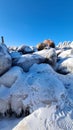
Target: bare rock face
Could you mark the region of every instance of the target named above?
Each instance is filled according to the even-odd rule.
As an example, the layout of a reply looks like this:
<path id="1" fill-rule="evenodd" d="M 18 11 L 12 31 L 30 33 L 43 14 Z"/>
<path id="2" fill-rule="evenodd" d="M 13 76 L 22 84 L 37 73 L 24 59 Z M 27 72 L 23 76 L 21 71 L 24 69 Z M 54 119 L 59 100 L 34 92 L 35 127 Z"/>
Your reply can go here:
<path id="1" fill-rule="evenodd" d="M 10 68 L 12 64 L 12 60 L 10 55 L 9 55 L 7 47 L 3 44 L 0 44 L 0 76 L 4 73 L 9 69 L 10 69 Z"/>
<path id="2" fill-rule="evenodd" d="M 50 48 L 55 48 L 55 43 L 51 40 L 44 40 L 43 42 L 38 44 L 37 47 L 37 48 L 39 51 L 44 49 L 48 48 L 52 47 Z"/>
<path id="3" fill-rule="evenodd" d="M 55 48 L 55 43 L 51 40 L 45 40 L 42 42 L 50 47 Z"/>

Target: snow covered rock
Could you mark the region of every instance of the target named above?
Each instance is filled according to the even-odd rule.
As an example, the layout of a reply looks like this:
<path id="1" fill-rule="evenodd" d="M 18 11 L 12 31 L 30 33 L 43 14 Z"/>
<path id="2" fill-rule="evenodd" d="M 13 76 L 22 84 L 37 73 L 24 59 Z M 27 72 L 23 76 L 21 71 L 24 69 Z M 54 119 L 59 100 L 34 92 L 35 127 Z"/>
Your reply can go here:
<path id="1" fill-rule="evenodd" d="M 19 77 L 20 77 L 23 71 L 22 68 L 16 66 L 14 67 L 13 67 L 8 71 L 0 77 L 0 85 L 3 85 L 7 87 L 11 87 L 15 82 L 18 78 Z"/>
<path id="2" fill-rule="evenodd" d="M 62 73 L 60 74 L 64 74 L 73 73 L 73 64 L 72 66 L 73 58 L 73 49 L 68 49 L 70 50 L 62 50 L 62 51 L 58 56 L 57 65 L 56 63 L 56 68 L 57 72 Z"/>
<path id="3" fill-rule="evenodd" d="M 12 60 L 17 59 L 15 58 L 20 58 L 21 57 L 21 53 L 16 51 L 10 53 Z"/>
<path id="4" fill-rule="evenodd" d="M 28 73 L 21 76 L 20 79 L 15 82 L 10 89 L 10 95 L 12 95 L 11 106 L 12 110 L 18 115 L 20 114 L 23 109 L 24 114 L 28 107 L 29 109 L 29 113 L 31 113 L 35 110 L 41 107 L 46 107 L 44 106 L 51 105 L 53 103 L 54 103 L 60 106 L 61 107 L 63 107 L 65 98 L 66 96 L 66 92 L 64 87 L 62 83 L 55 75 L 54 77 L 54 72 L 52 68 L 47 64 L 39 64 L 41 65 L 36 64 L 34 65 L 33 65 Z"/>
<path id="5" fill-rule="evenodd" d="M 60 58 L 68 58 L 73 56 L 73 49 L 68 49 L 70 50 L 62 50 L 62 52 L 57 56 Z"/>
<path id="6" fill-rule="evenodd" d="M 31 46 L 21 45 L 23 46 L 19 46 L 17 50 L 18 52 L 22 52 L 22 54 L 32 53 L 35 52 L 35 48 Z"/>
<path id="7" fill-rule="evenodd" d="M 72 114 L 73 116 L 73 111 L 71 111 L 66 114 L 65 115 L 64 111 L 61 111 L 56 108 L 57 107 L 53 105 L 50 107 L 41 108 L 37 110 L 27 117 L 23 119 L 23 120 L 19 122 L 15 128 L 12 129 L 15 130 L 73 130 L 73 119 Z"/>
<path id="8" fill-rule="evenodd" d="M 70 41 L 63 41 L 65 42 L 60 42 L 57 47 L 61 49 L 66 49 L 64 50 L 71 49 L 72 48 L 71 43 Z"/>
<path id="9" fill-rule="evenodd" d="M 56 50 L 52 48 L 48 50 L 44 50 L 37 52 L 36 52 L 32 54 L 23 55 L 18 59 L 17 57 L 16 59 L 13 63 L 13 65 L 16 65 L 22 67 L 25 72 L 29 71 L 29 68 L 35 63 L 41 64 L 42 63 L 47 63 L 51 65 L 53 68 L 55 66 L 57 59 L 57 55 L 55 51 Z"/>
<path id="10" fill-rule="evenodd" d="M 10 101 L 9 94 L 9 88 L 6 88 L 6 87 L 2 85 L 1 87 L 0 85 L 0 115 L 5 116 L 5 115 L 10 108 L 10 102 L 9 99 Z"/>
<path id="11" fill-rule="evenodd" d="M 73 57 L 71 58 L 65 58 L 59 61 L 57 64 L 56 68 L 57 72 L 62 73 L 60 74 L 64 74 L 73 73 Z"/>
<path id="12" fill-rule="evenodd" d="M 10 46 L 8 47 L 9 51 L 9 52 L 16 51 L 17 51 L 18 47 L 16 46 Z"/>
<path id="13" fill-rule="evenodd" d="M 40 55 L 40 56 L 45 58 L 45 63 L 49 63 L 51 66 L 55 66 L 57 60 L 57 56 L 56 52 L 54 48 L 50 48 L 50 49 L 40 51 L 35 53 L 36 54 Z"/>
<path id="14" fill-rule="evenodd" d="M 12 112 L 16 112 L 11 110 L 14 110 L 12 108 L 14 107 L 13 100 L 14 98 L 15 102 L 14 100 L 15 104 L 16 106 L 18 102 L 18 108 L 20 104 L 19 103 L 20 96 L 21 97 L 22 97 L 22 93 L 21 96 L 17 94 L 16 97 L 14 94 L 12 97 L 11 88 L 10 87 L 14 84 L 15 84 L 16 81 L 19 80 L 22 75 L 23 71 L 20 67 L 14 67 L 12 68 L 6 73 L 2 76 L 0 78 L 0 111 L 1 115 L 5 116 L 3 115 L 8 114 L 10 115 Z M 19 97 L 19 98 L 16 98 L 17 96 Z M 15 99 L 17 99 L 19 100 L 17 100 Z"/>
<path id="15" fill-rule="evenodd" d="M 10 70 L 10 68 L 12 64 L 12 60 L 10 55 L 9 55 L 7 47 L 3 44 L 0 44 L 0 76 L 5 73 L 9 68 Z"/>
<path id="16" fill-rule="evenodd" d="M 33 112 L 35 110 L 41 107 L 46 107 L 44 106 L 51 105 L 53 103 L 61 107 L 63 107 L 65 100 L 66 94 L 66 90 L 64 86 L 60 80 L 57 77 L 53 69 L 47 64 L 34 64 L 30 69 L 28 73 L 21 73 L 23 72 L 21 68 L 18 67 L 14 67 L 4 75 L 2 76 L 0 90 L 0 99 L 2 102 L 0 104 L 1 105 L 3 101 L 3 105 L 5 103 L 4 107 L 5 106 L 3 111 L 1 111 L 0 111 L 1 113 L 6 112 L 10 109 L 16 116 L 26 115 Z M 9 87 L 11 88 L 6 88 Z M 1 110 L 2 110 L 2 108 L 0 109 Z M 7 107 L 6 105 L 7 103 Z"/>

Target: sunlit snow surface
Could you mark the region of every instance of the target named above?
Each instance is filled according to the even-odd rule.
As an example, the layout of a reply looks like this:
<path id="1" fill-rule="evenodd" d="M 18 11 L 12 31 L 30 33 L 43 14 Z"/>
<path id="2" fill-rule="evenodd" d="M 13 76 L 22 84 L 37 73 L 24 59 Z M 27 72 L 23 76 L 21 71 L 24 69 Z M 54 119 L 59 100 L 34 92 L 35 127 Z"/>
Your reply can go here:
<path id="1" fill-rule="evenodd" d="M 73 130 L 73 63 L 73 49 L 68 46 L 69 50 L 64 50 L 65 45 L 58 47 L 58 51 L 57 49 L 56 52 L 58 56 L 58 60 L 56 64 L 53 69 L 50 65 L 43 63 L 37 64 L 33 64 L 37 62 L 34 62 L 27 73 L 23 71 L 22 67 L 16 66 L 11 67 L 10 69 L 1 76 L 0 77 L 0 112 L 3 116 L 4 117 L 0 117 L 0 130 Z M 23 109 L 25 113 L 25 109 L 29 106 L 30 115 L 26 117 L 18 118 L 15 117 L 16 113 L 19 116 L 22 110 Z M 24 64 L 24 56 L 20 54 L 18 53 L 20 52 L 16 52 L 11 55 L 14 61 L 14 59 L 18 59 L 23 56 L 22 61 Z M 15 113 L 10 118 L 8 114 L 5 118 L 5 112 L 7 112 L 10 108 Z M 35 53 L 39 54 L 41 53 L 37 52 Z M 60 74 L 56 72 L 60 72 L 61 74 Z M 65 74 L 67 75 L 63 75 L 63 74 Z"/>

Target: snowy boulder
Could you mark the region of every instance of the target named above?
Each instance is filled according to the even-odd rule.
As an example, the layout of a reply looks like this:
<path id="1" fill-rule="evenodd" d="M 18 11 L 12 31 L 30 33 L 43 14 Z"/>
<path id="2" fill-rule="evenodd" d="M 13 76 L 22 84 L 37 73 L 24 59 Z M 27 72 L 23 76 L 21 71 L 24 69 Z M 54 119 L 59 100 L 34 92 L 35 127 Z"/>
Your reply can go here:
<path id="1" fill-rule="evenodd" d="M 21 59 L 22 54 L 20 52 L 14 51 L 10 53 L 12 59 L 12 63 L 13 67 L 15 64 L 13 63 L 16 63 L 19 59 L 20 57 Z"/>
<path id="2" fill-rule="evenodd" d="M 10 103 L 9 99 L 10 101 L 9 92 L 9 88 L 4 87 L 6 86 L 1 85 L 0 88 L 0 115 L 4 116 L 8 113 L 6 112 L 9 111 L 10 107 Z"/>
<path id="3" fill-rule="evenodd" d="M 56 52 L 54 48 L 50 48 L 50 49 L 40 51 L 33 53 L 36 54 L 37 54 L 44 58 L 45 58 L 45 63 L 49 63 L 51 66 L 55 66 L 57 60 L 57 56 Z"/>
<path id="4" fill-rule="evenodd" d="M 17 59 L 15 58 L 20 58 L 21 57 L 21 53 L 16 51 L 10 53 L 12 60 Z"/>
<path id="5" fill-rule="evenodd" d="M 24 97 L 22 96 L 26 97 L 24 95 L 23 96 L 21 92 L 19 96 L 17 92 L 17 94 L 15 97 L 15 93 L 13 96 L 11 90 L 13 89 L 9 88 L 14 84 L 15 84 L 16 81 L 21 79 L 19 78 L 22 77 L 23 71 L 20 67 L 14 67 L 12 68 L 0 78 L 0 114 L 4 116 L 8 114 L 8 115 L 12 114 L 13 111 L 16 115 L 15 111 L 12 110 L 15 110 L 11 108 L 15 108 L 16 105 L 16 108 L 19 108 L 18 111 L 20 112 L 20 99 L 24 99 L 20 97 Z M 13 99 L 14 101 L 15 104 L 13 104 Z M 14 90 L 16 89 L 14 88 L 13 88 Z M 17 109 L 15 109 L 16 110 L 17 112 Z"/>
<path id="6" fill-rule="evenodd" d="M 57 47 L 61 49 L 67 50 L 72 48 L 71 43 L 70 41 L 63 41 L 65 42 L 60 42 Z"/>
<path id="7" fill-rule="evenodd" d="M 9 51 L 9 52 L 16 51 L 17 51 L 18 47 L 16 46 L 10 46 L 8 47 Z"/>
<path id="8" fill-rule="evenodd" d="M 8 112 L 10 108 L 9 103 L 7 100 L 1 99 L 0 100 L 0 116 L 1 116 L 5 117 L 7 113 L 7 110 Z"/>
<path id="9" fill-rule="evenodd" d="M 18 52 L 22 52 L 22 54 L 32 53 L 35 52 L 35 48 L 31 46 L 21 45 L 23 46 L 19 46 L 17 50 Z"/>
<path id="10" fill-rule="evenodd" d="M 56 106 L 52 105 L 51 107 L 47 107 L 41 108 L 37 110 L 30 115 L 19 122 L 16 127 L 11 130 L 73 130 L 73 118 L 72 116 L 73 112 L 71 111 L 66 114 L 65 115 L 64 111 L 61 111 L 56 108 Z"/>
<path id="11" fill-rule="evenodd" d="M 23 105 L 23 101 L 26 97 L 25 93 L 24 95 L 21 93 L 16 93 L 18 94 L 14 93 L 16 94 L 11 94 L 10 101 L 11 106 L 11 110 L 15 115 L 17 117 L 21 117 L 23 115 L 24 117 Z"/>
<path id="12" fill-rule="evenodd" d="M 73 48 L 73 40 L 70 45 L 71 48 Z"/>
<path id="13" fill-rule="evenodd" d="M 41 65 L 34 64 L 30 69 L 29 74 L 31 74 L 27 76 L 27 80 L 29 88 L 31 86 L 32 91 L 31 92 L 32 96 L 34 92 L 35 93 L 34 95 L 38 94 L 36 95 L 38 96 L 34 96 L 33 100 L 35 101 L 31 101 L 35 104 L 32 106 L 36 106 L 34 107 L 37 108 L 38 104 L 42 104 L 44 105 L 53 103 L 51 102 L 60 103 L 58 104 L 63 103 L 59 101 L 62 101 L 62 95 L 65 99 L 66 93 L 65 89 L 64 87 L 62 83 L 63 82 L 60 82 L 56 76 L 54 70 L 47 64 L 39 64 Z M 34 103 L 36 101 L 34 100 L 35 98 L 37 102 L 38 101 L 39 102 Z M 34 80 L 33 78 L 34 76 Z M 35 88 L 36 85 L 36 89 Z M 36 94 L 35 92 L 36 91 Z"/>
<path id="14" fill-rule="evenodd" d="M 70 50 L 62 50 L 62 51 L 58 56 L 58 58 L 68 58 L 73 56 L 73 49 L 68 49 Z"/>
<path id="15" fill-rule="evenodd" d="M 30 69 L 28 73 L 21 73 L 20 69 L 14 67 L 13 72 L 17 73 L 16 74 L 15 77 L 12 77 L 10 79 L 10 83 L 8 84 L 8 78 L 6 83 L 6 81 L 4 81 L 4 84 L 0 86 L 0 99 L 4 101 L 3 104 L 5 101 L 5 106 L 6 104 L 6 103 L 10 105 L 10 108 L 13 113 L 18 117 L 23 115 L 25 116 L 31 113 L 41 107 L 46 107 L 48 105 L 52 105 L 53 103 L 60 107 L 61 109 L 64 105 L 66 96 L 67 95 L 66 90 L 64 86 L 60 80 L 57 77 L 53 69 L 47 64 L 43 64 L 37 65 L 39 64 L 34 64 Z M 4 87 L 5 84 L 10 85 L 9 86 L 10 88 Z M 3 107 L 7 109 L 5 110 L 4 108 L 4 112 L 5 112 L 7 111 L 8 107 Z M 18 76 L 16 80 L 15 79 L 18 74 Z M 12 74 L 13 76 L 13 73 L 9 73 Z M 3 111 L 2 110 L 1 112 L 3 113 Z M 14 79 L 16 81 L 13 81 Z M 8 77 L 10 77 L 9 75 Z M 11 79 L 13 78 L 13 80 Z M 11 87 L 10 86 L 11 84 Z"/>
<path id="16" fill-rule="evenodd" d="M 50 64 L 53 68 L 55 66 L 57 59 L 57 55 L 55 51 L 56 50 L 52 48 L 48 50 L 43 50 L 38 52 L 32 53 L 34 54 L 30 54 L 22 55 L 19 59 L 17 58 L 13 63 L 13 65 L 16 65 L 22 67 L 25 72 L 29 71 L 29 68 L 35 63 L 40 64 L 41 63 L 45 63 Z"/>
<path id="17" fill-rule="evenodd" d="M 19 77 L 20 77 L 23 71 L 22 68 L 16 66 L 14 67 L 13 67 L 3 75 L 0 77 L 0 85 L 3 85 L 7 87 L 11 87 L 12 85 L 12 84 L 16 83 L 15 82 L 18 78 Z"/>
<path id="18" fill-rule="evenodd" d="M 46 107 L 44 106 L 51 105 L 53 103 L 61 107 L 63 107 L 65 98 L 66 96 L 66 91 L 61 81 L 55 76 L 55 72 L 53 70 L 49 65 L 45 64 L 39 64 L 41 65 L 36 64 L 34 65 L 33 65 L 28 73 L 23 75 L 20 79 L 15 82 L 10 89 L 10 95 L 12 95 L 11 105 L 11 109 L 18 115 L 20 115 L 20 114 L 23 109 L 24 113 L 24 116 L 28 107 L 29 108 L 28 113 L 32 113 L 35 110 L 41 107 Z M 21 95 L 22 93 L 22 97 Z"/>
<path id="19" fill-rule="evenodd" d="M 57 63 L 56 67 L 56 71 L 62 74 L 64 74 L 73 73 L 73 57 L 71 58 L 64 58 Z"/>
<path id="20" fill-rule="evenodd" d="M 61 54 L 64 50 L 62 49 L 57 49 L 56 47 L 56 52 L 57 56 Z"/>
<path id="21" fill-rule="evenodd" d="M 9 70 L 12 64 L 12 60 L 10 55 L 9 55 L 7 47 L 3 44 L 0 44 L 0 76 L 6 72 L 8 70 Z"/>

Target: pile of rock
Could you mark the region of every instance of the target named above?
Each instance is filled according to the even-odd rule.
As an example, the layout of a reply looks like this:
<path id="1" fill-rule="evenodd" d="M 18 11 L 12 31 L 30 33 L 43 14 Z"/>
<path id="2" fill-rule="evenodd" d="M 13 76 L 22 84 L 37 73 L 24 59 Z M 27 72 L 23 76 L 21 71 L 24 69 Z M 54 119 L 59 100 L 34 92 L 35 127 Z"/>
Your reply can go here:
<path id="1" fill-rule="evenodd" d="M 40 46 L 36 47 L 32 47 L 23 45 L 24 46 L 12 48 L 7 48 L 5 44 L 0 44 L 0 115 L 5 116 L 10 116 L 14 115 L 18 117 L 23 115 L 25 116 L 33 112 L 39 108 L 42 107 L 49 107 L 53 105 L 55 105 L 57 109 L 57 111 L 66 109 L 67 107 L 71 109 L 72 111 L 73 103 L 73 54 L 73 49 L 71 45 L 70 48 L 57 46 L 57 48 L 52 40 L 45 40 Z M 46 130 L 51 128 L 47 126 Z"/>

